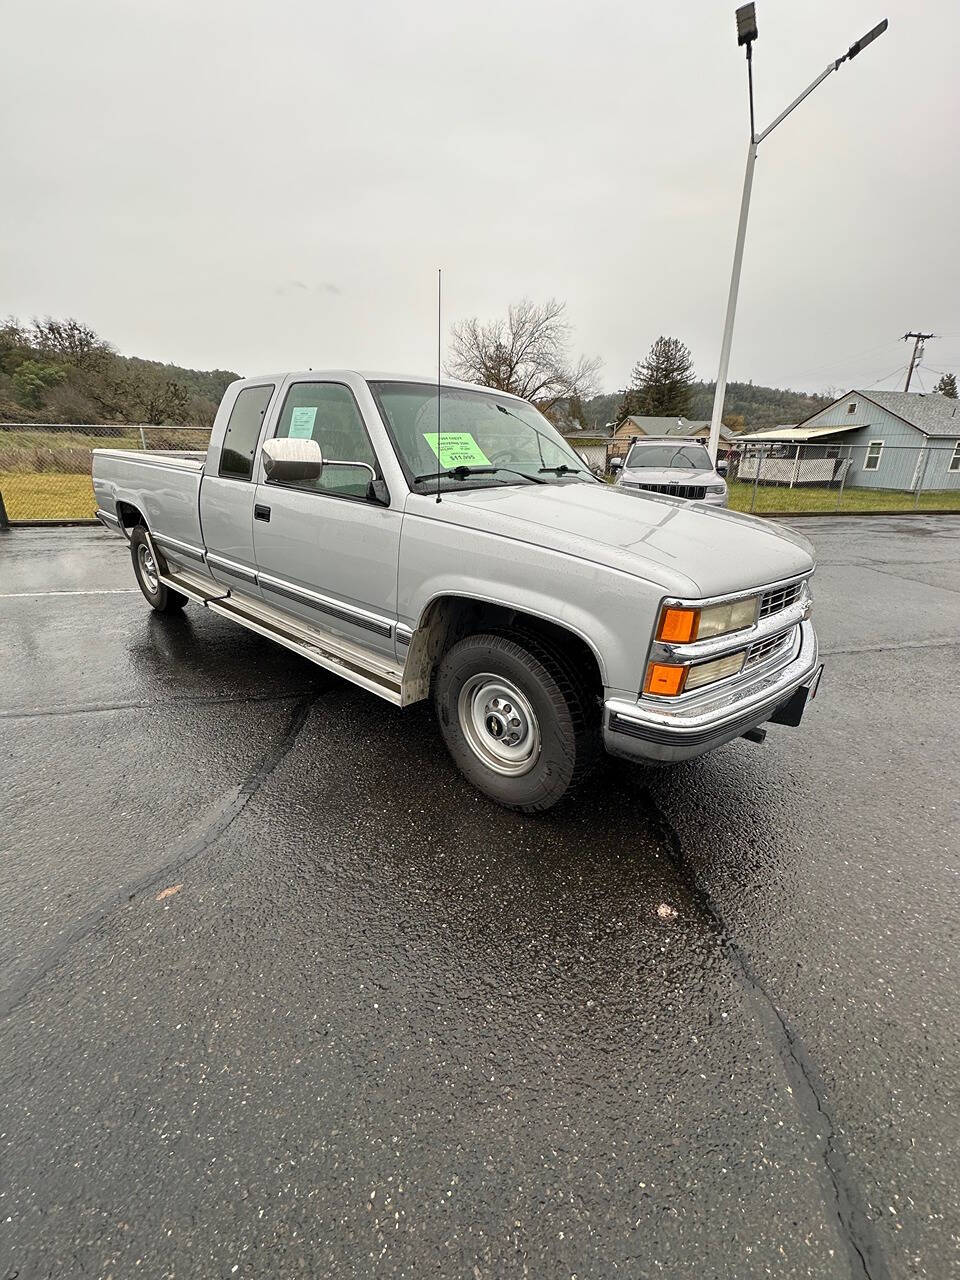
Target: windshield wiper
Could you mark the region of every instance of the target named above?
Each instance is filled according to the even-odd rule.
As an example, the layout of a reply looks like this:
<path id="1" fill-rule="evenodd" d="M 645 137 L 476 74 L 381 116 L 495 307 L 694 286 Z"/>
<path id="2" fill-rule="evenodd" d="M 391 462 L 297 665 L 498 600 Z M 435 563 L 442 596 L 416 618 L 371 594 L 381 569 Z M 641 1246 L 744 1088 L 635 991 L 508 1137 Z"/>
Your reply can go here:
<path id="1" fill-rule="evenodd" d="M 516 475 L 535 484 L 543 484 L 547 482 L 531 474 L 506 466 L 489 465 L 491 466 L 459 466 L 455 468 L 413 477 L 415 483 L 447 477 L 460 481 L 474 475 L 490 475 L 500 472 L 505 472 Z"/>
<path id="2" fill-rule="evenodd" d="M 532 424 L 527 422 L 517 414 L 498 404 L 497 406 L 498 411 L 519 421 L 523 425 L 534 432 L 537 438 L 538 450 L 542 466 L 538 469 L 540 474 L 551 473 L 560 476 L 567 474 L 590 474 L 583 469 L 562 464 L 552 467 L 546 465 L 541 441 L 545 439 L 556 449 L 555 444 Z"/>
<path id="3" fill-rule="evenodd" d="M 542 466 L 539 470 L 540 473 L 552 473 L 561 476 L 569 474 L 589 474 L 582 468 L 572 467 L 565 464 L 561 464 L 553 467 Z"/>

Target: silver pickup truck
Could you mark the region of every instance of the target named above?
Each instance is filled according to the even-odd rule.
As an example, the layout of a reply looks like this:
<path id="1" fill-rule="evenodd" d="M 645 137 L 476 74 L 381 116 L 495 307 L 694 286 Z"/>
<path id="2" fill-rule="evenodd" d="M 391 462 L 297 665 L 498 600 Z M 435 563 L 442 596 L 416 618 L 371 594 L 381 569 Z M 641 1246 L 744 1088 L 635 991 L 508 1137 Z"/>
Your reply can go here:
<path id="1" fill-rule="evenodd" d="M 796 725 L 821 675 L 808 584 L 815 565 L 808 542 L 782 527 L 701 504 L 603 484 L 534 406 L 510 395 L 460 383 L 344 371 L 308 372 L 238 380 L 224 393 L 206 454 L 94 450 L 93 479 L 100 521 L 128 540 L 136 579 L 153 609 L 177 611 L 190 599 L 401 707 L 433 699 L 442 736 L 462 774 L 502 805 L 530 813 L 547 809 L 585 776 L 602 752 L 639 761 L 675 761 L 695 756 L 741 735 L 761 741 L 765 721 Z"/>

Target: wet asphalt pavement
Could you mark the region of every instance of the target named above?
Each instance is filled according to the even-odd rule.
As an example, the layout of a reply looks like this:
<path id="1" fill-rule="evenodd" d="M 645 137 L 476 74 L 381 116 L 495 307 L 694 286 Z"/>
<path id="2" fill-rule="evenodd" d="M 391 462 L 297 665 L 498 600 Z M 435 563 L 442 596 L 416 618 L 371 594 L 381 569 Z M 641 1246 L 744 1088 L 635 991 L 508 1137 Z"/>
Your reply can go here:
<path id="1" fill-rule="evenodd" d="M 154 617 L 136 591 L 124 545 L 100 530 L 24 530 L 0 536 L 0 1278 L 338 1276 L 467 1277 L 946 1277 L 960 1272 L 960 972 L 960 813 L 960 518 L 804 520 L 820 554 L 815 613 L 828 671 L 801 729 L 772 728 L 762 748 L 740 741 L 694 763 L 645 772 L 610 760 L 579 800 L 535 819 L 504 813 L 470 790 L 447 761 L 427 710 L 399 711 L 193 605 L 174 621 Z"/>

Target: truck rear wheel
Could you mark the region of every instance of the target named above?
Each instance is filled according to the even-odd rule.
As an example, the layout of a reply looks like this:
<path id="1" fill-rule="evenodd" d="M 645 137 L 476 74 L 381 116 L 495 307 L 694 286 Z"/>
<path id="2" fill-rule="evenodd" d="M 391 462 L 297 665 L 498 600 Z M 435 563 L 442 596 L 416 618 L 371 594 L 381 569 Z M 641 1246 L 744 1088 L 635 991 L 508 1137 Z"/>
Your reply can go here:
<path id="1" fill-rule="evenodd" d="M 599 724 L 586 690 L 562 654 L 531 636 L 490 633 L 466 636 L 443 656 L 435 679 L 434 700 L 442 736 L 458 768 L 474 786 L 501 805 L 530 814 L 549 809 L 585 776 L 597 755 Z"/>
<path id="2" fill-rule="evenodd" d="M 131 553 L 135 576 L 143 594 L 154 610 L 163 613 L 169 613 L 181 610 L 187 602 L 187 597 L 168 587 L 159 580 L 160 568 L 157 564 L 143 527 L 138 525 L 131 537 Z"/>

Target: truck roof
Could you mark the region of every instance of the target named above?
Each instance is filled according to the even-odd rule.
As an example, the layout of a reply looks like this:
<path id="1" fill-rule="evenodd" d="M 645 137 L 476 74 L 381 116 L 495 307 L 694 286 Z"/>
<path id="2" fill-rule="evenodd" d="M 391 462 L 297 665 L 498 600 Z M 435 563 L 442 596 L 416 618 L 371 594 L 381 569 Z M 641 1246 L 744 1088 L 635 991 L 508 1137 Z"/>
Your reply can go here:
<path id="1" fill-rule="evenodd" d="M 347 377 L 357 377 L 369 382 L 389 381 L 396 382 L 425 383 L 432 386 L 437 384 L 437 373 L 415 374 L 339 368 L 333 369 L 288 370 L 281 372 L 264 373 L 239 379 L 233 385 L 258 384 L 267 381 L 279 382 L 287 378 L 310 380 L 338 380 Z M 512 393 L 442 375 L 440 381 L 442 386 L 490 393 L 527 403 Z"/>

